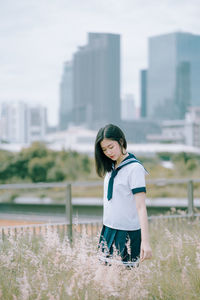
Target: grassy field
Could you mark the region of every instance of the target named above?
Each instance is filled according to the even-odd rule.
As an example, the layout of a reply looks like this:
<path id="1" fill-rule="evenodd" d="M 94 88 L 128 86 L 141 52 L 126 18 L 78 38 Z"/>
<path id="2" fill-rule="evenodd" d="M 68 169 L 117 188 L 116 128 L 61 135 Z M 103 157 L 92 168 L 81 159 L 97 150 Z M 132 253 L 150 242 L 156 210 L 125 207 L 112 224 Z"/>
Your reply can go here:
<path id="1" fill-rule="evenodd" d="M 60 239 L 56 232 L 47 231 L 44 235 L 19 234 L 17 239 L 11 236 L 0 242 L 0 299 L 6 300 L 15 299 L 23 300 L 30 299 L 52 300 L 69 299 L 75 300 L 82 299 L 90 300 L 119 299 L 146 299 L 151 300 L 156 299 L 174 300 L 181 299 L 186 300 L 199 299 L 200 291 L 200 242 L 199 238 L 200 226 L 199 219 L 173 219 L 168 220 L 156 220 L 150 222 L 150 233 L 153 252 L 153 259 L 140 264 L 139 268 L 128 270 L 120 265 L 105 266 L 99 263 L 97 246 L 99 231 L 92 236 L 84 232 L 81 236 L 77 234 L 71 247 L 67 237 Z"/>

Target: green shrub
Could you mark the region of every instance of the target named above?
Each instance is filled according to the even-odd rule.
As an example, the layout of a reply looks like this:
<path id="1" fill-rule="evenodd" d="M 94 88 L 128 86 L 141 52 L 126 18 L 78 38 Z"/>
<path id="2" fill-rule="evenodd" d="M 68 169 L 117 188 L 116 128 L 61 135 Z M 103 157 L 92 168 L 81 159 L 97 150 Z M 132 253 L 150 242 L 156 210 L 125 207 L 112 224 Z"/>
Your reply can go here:
<path id="1" fill-rule="evenodd" d="M 43 159 L 35 157 L 29 162 L 28 167 L 28 173 L 30 177 L 33 182 L 44 182 L 46 181 L 47 171 L 46 165 Z"/>

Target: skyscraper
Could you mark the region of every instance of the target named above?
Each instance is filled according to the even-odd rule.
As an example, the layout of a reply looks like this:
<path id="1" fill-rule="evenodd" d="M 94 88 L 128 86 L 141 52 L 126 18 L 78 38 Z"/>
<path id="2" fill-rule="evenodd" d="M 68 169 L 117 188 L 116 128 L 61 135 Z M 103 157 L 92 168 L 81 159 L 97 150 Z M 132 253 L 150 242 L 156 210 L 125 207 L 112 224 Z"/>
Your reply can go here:
<path id="1" fill-rule="evenodd" d="M 148 117 L 160 119 L 183 119 L 189 106 L 200 106 L 200 35 L 196 35 L 188 33 L 178 32 L 167 34 L 149 38 L 149 63 L 147 89 L 147 113 Z"/>
<path id="2" fill-rule="evenodd" d="M 5 141 L 9 143 L 22 143 L 27 142 L 27 132 L 28 128 L 27 123 L 27 112 L 28 108 L 26 104 L 20 101 L 21 102 L 12 102 L 8 103 L 4 102 L 1 105 L 1 115 L 0 113 L 1 127 L 0 132 L 1 140 Z"/>
<path id="3" fill-rule="evenodd" d="M 44 140 L 46 132 L 47 124 L 47 110 L 45 107 L 38 105 L 34 106 L 30 106 L 23 102 L 13 102 L 9 103 L 1 103 L 0 126 L 0 139 L 7 142 L 12 143 L 31 143 L 34 141 L 40 141 Z"/>
<path id="4" fill-rule="evenodd" d="M 27 112 L 27 142 L 30 143 L 37 141 L 44 141 L 47 127 L 47 108 L 40 105 L 34 105 L 36 106 L 32 106 L 28 107 Z"/>
<path id="5" fill-rule="evenodd" d="M 147 116 L 147 70 L 141 70 L 140 75 L 140 85 L 141 101 L 141 108 L 140 115 L 143 119 L 144 118 Z"/>
<path id="6" fill-rule="evenodd" d="M 120 35 L 116 34 L 100 33 L 88 33 L 88 42 L 86 46 L 80 47 L 73 57 L 73 92 L 74 114 L 74 118 L 75 124 L 87 124 L 88 126 L 93 128 L 108 122 L 112 122 L 116 123 L 120 121 Z"/>
<path id="7" fill-rule="evenodd" d="M 68 126 L 73 120 L 73 71 L 73 67 L 72 62 L 65 62 L 62 77 L 60 85 L 60 98 L 59 117 L 59 129 L 62 130 L 66 129 Z"/>

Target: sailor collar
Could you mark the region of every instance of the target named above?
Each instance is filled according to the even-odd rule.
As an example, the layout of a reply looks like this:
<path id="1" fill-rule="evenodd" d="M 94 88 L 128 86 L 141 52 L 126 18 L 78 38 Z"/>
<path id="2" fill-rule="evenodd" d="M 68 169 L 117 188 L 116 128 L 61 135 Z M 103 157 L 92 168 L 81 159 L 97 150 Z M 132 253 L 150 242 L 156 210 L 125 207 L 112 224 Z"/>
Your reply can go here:
<path id="1" fill-rule="evenodd" d="M 119 165 L 115 170 L 114 166 L 114 162 L 112 166 L 111 176 L 109 180 L 108 186 L 107 197 L 108 201 L 112 199 L 113 189 L 114 179 L 118 173 L 119 170 L 125 166 L 132 163 L 136 163 L 136 162 L 141 164 L 142 165 L 140 161 L 136 159 L 136 158 L 133 154 L 129 153 L 129 157 L 128 155 Z"/>

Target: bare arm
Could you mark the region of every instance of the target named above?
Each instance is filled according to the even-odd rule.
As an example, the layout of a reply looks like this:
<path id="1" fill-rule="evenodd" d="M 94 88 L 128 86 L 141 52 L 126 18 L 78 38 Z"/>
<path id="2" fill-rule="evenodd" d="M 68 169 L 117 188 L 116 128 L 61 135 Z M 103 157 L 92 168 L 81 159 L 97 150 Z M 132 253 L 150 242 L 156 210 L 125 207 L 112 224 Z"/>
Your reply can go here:
<path id="1" fill-rule="evenodd" d="M 144 261 L 146 259 L 150 259 L 152 256 L 152 252 L 149 241 L 148 222 L 146 206 L 145 201 L 145 197 L 146 197 L 145 193 L 142 192 L 140 193 L 135 194 L 135 198 L 136 204 L 137 209 L 140 222 L 141 230 L 141 246 L 140 257 L 140 261 Z"/>

